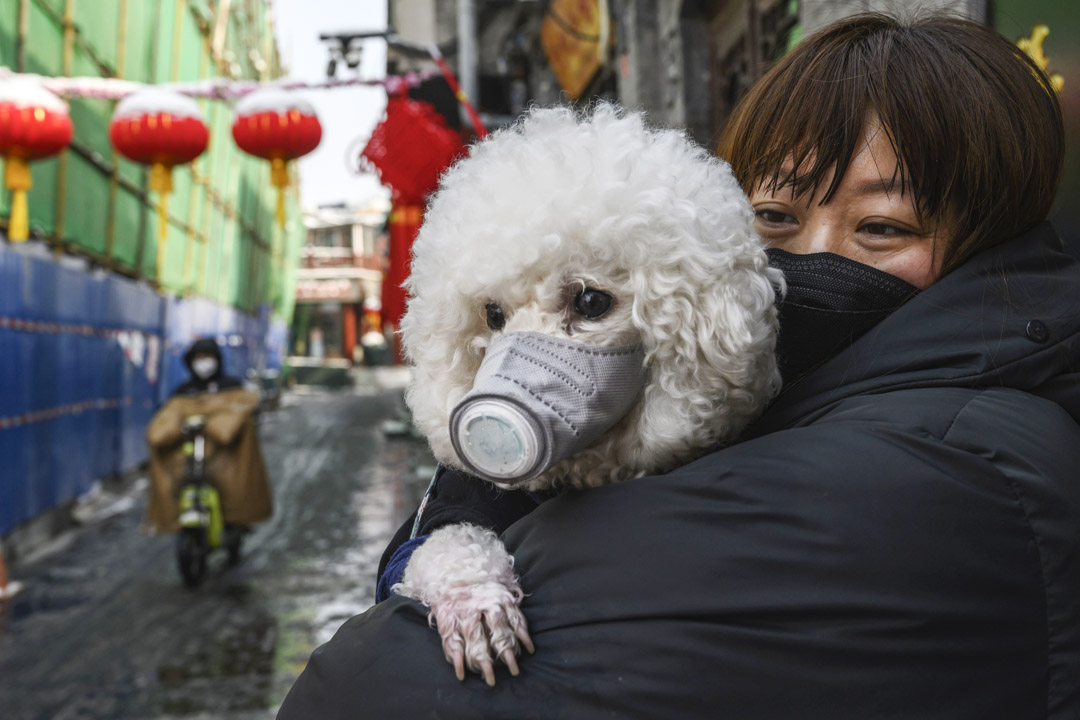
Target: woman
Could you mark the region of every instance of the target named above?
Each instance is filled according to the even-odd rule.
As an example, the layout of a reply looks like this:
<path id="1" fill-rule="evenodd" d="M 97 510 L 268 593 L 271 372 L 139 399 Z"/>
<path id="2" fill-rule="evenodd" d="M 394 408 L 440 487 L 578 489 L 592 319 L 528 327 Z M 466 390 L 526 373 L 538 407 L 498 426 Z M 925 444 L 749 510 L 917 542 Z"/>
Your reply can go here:
<path id="1" fill-rule="evenodd" d="M 476 679 L 456 682 L 420 606 L 395 597 L 345 625 L 329 644 L 318 650 L 283 706 L 279 718 L 394 717 L 1009 718 L 1063 718 L 1080 716 L 1080 367 L 1080 271 L 1044 220 L 1056 191 L 1063 155 L 1061 109 L 1043 74 L 1005 39 L 974 23 L 937 17 L 908 24 L 875 15 L 839 22 L 805 41 L 768 72 L 737 109 L 720 146 L 751 197 L 773 263 L 785 270 L 791 287 L 782 307 L 781 347 L 786 389 L 742 441 L 667 475 L 550 499 L 503 533 L 530 595 L 524 604 L 537 649 L 514 679 L 503 673 L 492 691 Z"/>

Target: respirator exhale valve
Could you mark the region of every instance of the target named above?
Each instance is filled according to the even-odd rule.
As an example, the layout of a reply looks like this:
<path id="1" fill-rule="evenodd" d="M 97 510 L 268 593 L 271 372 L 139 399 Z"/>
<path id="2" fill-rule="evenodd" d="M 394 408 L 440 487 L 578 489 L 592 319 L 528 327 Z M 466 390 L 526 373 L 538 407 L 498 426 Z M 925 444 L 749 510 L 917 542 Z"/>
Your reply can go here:
<path id="1" fill-rule="evenodd" d="M 543 459 L 543 438 L 535 424 L 526 414 L 512 403 L 497 399 L 478 398 L 457 411 L 455 442 L 462 460 L 474 474 L 494 481 L 507 480 L 525 480 L 535 474 Z"/>
<path id="2" fill-rule="evenodd" d="M 647 374 L 641 342 L 624 346 L 593 346 L 536 332 L 521 331 L 494 336 L 474 377 L 472 389 L 452 408 L 449 419 L 450 439 L 458 458 L 470 473 L 508 489 L 538 479 L 551 468 L 595 442 L 631 410 L 643 390 Z"/>

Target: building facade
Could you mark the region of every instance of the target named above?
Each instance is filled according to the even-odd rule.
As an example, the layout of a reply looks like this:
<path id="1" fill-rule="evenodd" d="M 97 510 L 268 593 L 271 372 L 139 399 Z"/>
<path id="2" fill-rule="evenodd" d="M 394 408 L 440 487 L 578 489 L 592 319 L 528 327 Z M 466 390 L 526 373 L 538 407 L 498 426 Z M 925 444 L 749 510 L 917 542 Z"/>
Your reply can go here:
<path id="1" fill-rule="evenodd" d="M 1032 36 L 1038 26 L 1048 29 L 1037 42 L 1048 63 L 1048 71 L 1060 73 L 1065 82 L 1059 94 L 1065 114 L 1067 156 L 1061 190 L 1051 216 L 1070 248 L 1080 251 L 1080 206 L 1070 200 L 1080 192 L 1080 12 L 1080 4 L 1055 0 L 560 0 L 505 2 L 494 0 L 389 0 L 390 25 L 404 37 L 420 43 L 436 43 L 457 70 L 475 68 L 476 78 L 462 82 L 477 88 L 474 98 L 489 128 L 506 124 L 531 103 L 588 102 L 598 98 L 614 99 L 629 108 L 647 111 L 652 122 L 685 129 L 702 145 L 713 148 L 733 107 L 767 67 L 806 36 L 837 20 L 860 12 L 884 12 L 902 16 L 941 10 L 990 25 L 1016 42 Z M 474 41 L 463 44 L 475 54 L 474 61 L 461 65 L 458 27 L 473 28 Z M 472 22 L 461 23 L 461 8 L 472 9 Z M 411 58 L 395 55 L 391 49 L 391 62 L 409 63 Z"/>
<path id="2" fill-rule="evenodd" d="M 164 242 L 159 248 L 156 194 L 151 192 L 147 168 L 119 157 L 107 137 L 115 100 L 83 97 L 69 100 L 75 140 L 58 157 L 33 163 L 33 187 L 28 194 L 31 241 L 15 245 L 6 240 L 11 195 L 0 192 L 0 458 L 0 535 L 87 490 L 98 479 L 131 470 L 146 459 L 145 427 L 156 409 L 187 376 L 181 357 L 193 339 L 213 336 L 222 347 L 227 373 L 240 376 L 280 366 L 293 307 L 296 260 L 303 237 L 295 184 L 288 190 L 286 226 L 277 225 L 269 164 L 240 152 L 231 138 L 232 110 L 226 103 L 206 98 L 197 101 L 210 132 L 210 147 L 194 163 L 175 169 Z M 114 78 L 154 85 L 210 79 L 268 82 L 284 74 L 274 39 L 270 0 L 6 0 L 0 3 L 0 65 L 15 72 L 51 76 Z"/>
<path id="3" fill-rule="evenodd" d="M 989 17 L 987 0 L 921 0 L 912 3 L 895 0 L 817 0 L 810 2 L 792 0 L 618 0 L 620 33 L 615 50 L 620 100 L 628 107 L 647 110 L 656 122 L 688 129 L 694 138 L 706 146 L 713 146 L 734 105 L 767 67 L 806 36 L 835 21 L 860 12 L 882 12 L 901 13 L 946 11 L 986 22 Z"/>
<path id="4" fill-rule="evenodd" d="M 306 241 L 301 251 L 296 287 L 296 303 L 290 336 L 290 363 L 295 366 L 324 364 L 336 361 L 352 364 L 364 361 L 364 337 L 373 331 L 380 334 L 379 314 L 387 251 L 386 221 L 389 208 L 376 205 L 368 208 L 324 207 L 305 213 Z"/>

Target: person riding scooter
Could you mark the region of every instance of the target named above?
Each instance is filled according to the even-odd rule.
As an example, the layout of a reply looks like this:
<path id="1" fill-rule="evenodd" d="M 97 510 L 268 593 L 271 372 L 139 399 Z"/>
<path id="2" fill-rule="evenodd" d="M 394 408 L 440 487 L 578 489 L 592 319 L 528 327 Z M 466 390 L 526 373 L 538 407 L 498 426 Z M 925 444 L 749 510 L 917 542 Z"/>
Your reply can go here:
<path id="1" fill-rule="evenodd" d="M 234 377 L 225 375 L 221 352 L 217 343 L 212 338 L 202 338 L 197 340 L 189 347 L 184 356 L 184 363 L 192 377 L 174 391 L 174 396 L 181 395 L 186 396 L 218 392 L 242 387 L 242 381 Z"/>
<path id="2" fill-rule="evenodd" d="M 192 376 L 155 415 L 146 431 L 150 450 L 151 489 L 146 525 L 159 532 L 178 533 L 178 561 L 185 581 L 191 586 L 200 582 L 205 571 L 205 556 L 215 547 L 227 548 L 231 564 L 239 561 L 240 543 L 249 526 L 271 517 L 272 499 L 254 420 L 260 397 L 244 389 L 241 381 L 225 374 L 220 350 L 213 339 L 199 339 L 185 352 L 184 361 Z"/>

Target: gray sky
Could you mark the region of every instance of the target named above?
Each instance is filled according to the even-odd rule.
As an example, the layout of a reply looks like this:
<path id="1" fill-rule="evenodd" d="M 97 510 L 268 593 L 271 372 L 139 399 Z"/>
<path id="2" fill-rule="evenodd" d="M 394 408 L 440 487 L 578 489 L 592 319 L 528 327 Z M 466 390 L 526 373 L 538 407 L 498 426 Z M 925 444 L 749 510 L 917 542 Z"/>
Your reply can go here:
<path id="1" fill-rule="evenodd" d="M 373 198 L 388 194 L 378 183 L 374 176 L 358 176 L 348 170 L 345 153 L 351 148 L 359 153 L 385 109 L 385 92 L 380 88 L 359 87 L 344 89 L 306 91 L 305 96 L 316 108 L 323 130 L 322 142 L 315 151 L 298 161 L 301 183 L 301 197 L 304 208 L 339 202 L 365 205 Z M 275 29 L 279 48 L 293 78 L 313 82 L 324 81 L 329 56 L 326 45 L 318 40 L 319 33 L 346 30 L 381 30 L 386 28 L 386 0 L 273 0 Z M 385 44 L 380 39 L 366 42 L 361 69 L 361 78 L 381 78 L 385 71 Z M 349 69 L 339 64 L 337 78 L 344 78 Z"/>

